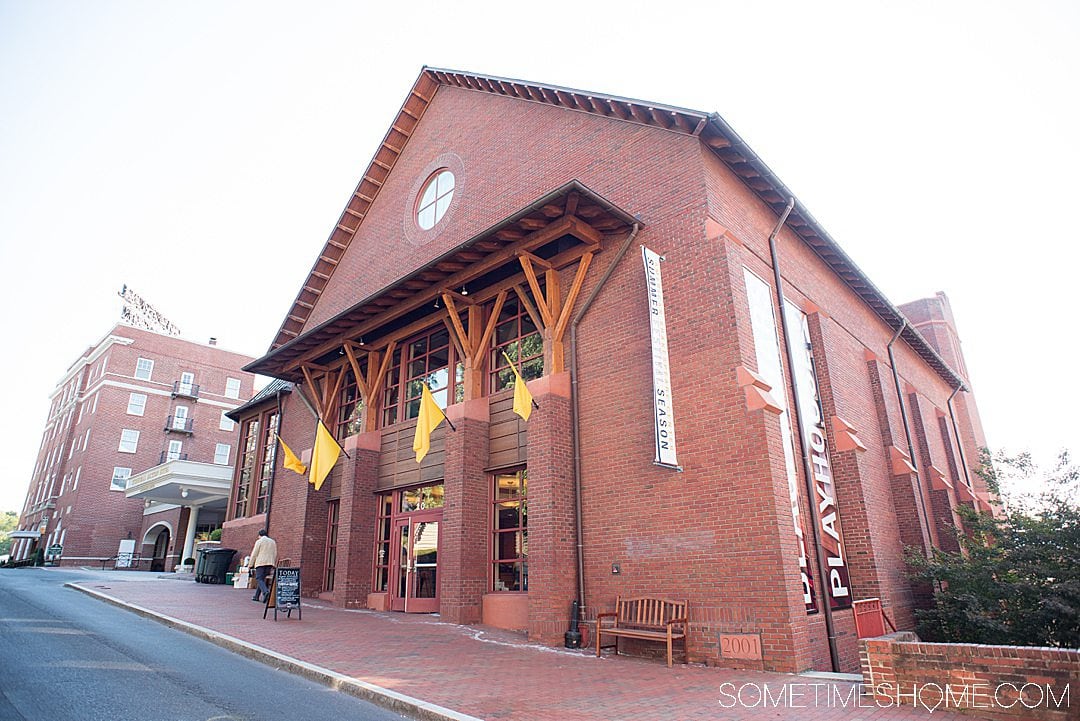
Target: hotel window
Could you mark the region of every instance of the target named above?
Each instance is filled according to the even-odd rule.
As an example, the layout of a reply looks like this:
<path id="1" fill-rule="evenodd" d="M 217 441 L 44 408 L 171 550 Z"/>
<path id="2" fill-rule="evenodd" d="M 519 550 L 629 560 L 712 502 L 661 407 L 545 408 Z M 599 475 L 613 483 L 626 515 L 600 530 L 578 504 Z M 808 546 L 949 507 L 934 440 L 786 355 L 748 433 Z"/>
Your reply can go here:
<path id="1" fill-rule="evenodd" d="M 131 475 L 131 469 L 124 467 L 115 467 L 111 481 L 110 490 L 125 490 L 129 479 Z"/>
<path id="2" fill-rule="evenodd" d="M 143 416 L 147 400 L 147 395 L 139 393 L 129 393 L 129 400 L 126 413 L 130 415 Z"/>
<path id="3" fill-rule="evenodd" d="M 227 378 L 225 386 L 225 397 L 234 399 L 238 399 L 240 395 L 241 383 L 240 379 L 231 378 Z"/>
<path id="4" fill-rule="evenodd" d="M 180 441 L 174 440 L 169 442 L 168 449 L 166 456 L 167 461 L 179 460 L 182 459 L 182 442 Z"/>
<path id="5" fill-rule="evenodd" d="M 139 439 L 139 431 L 135 430 L 123 429 L 122 431 L 118 451 L 126 453 L 136 453 Z"/>
<path id="6" fill-rule="evenodd" d="M 137 359 L 135 374 L 135 378 L 145 380 L 150 380 L 151 378 L 154 364 L 153 360 L 142 358 L 141 357 Z"/>
<path id="7" fill-rule="evenodd" d="M 222 411 L 221 416 L 219 423 L 219 429 L 225 431 L 232 432 L 235 427 L 235 422 L 225 415 L 227 411 Z"/>
<path id="8" fill-rule="evenodd" d="M 501 591 L 523 592 L 528 590 L 527 537 L 527 469 L 495 474 L 493 488 L 492 563 L 493 567 L 492 590 Z"/>
<path id="9" fill-rule="evenodd" d="M 513 387 L 515 379 L 504 354 L 512 360 L 526 381 L 541 377 L 543 373 L 543 344 L 542 337 L 518 298 L 508 298 L 500 313 L 494 334 L 494 347 L 491 352 L 489 365 L 491 381 L 490 388 L 491 392 L 496 392 Z"/>
<path id="10" fill-rule="evenodd" d="M 362 432 L 364 405 L 356 381 L 355 375 L 352 370 L 346 370 L 346 375 L 342 383 L 343 387 L 340 394 L 337 430 L 336 436 L 339 440 Z M 366 358 L 361 364 L 361 373 L 366 372 Z"/>
<path id="11" fill-rule="evenodd" d="M 442 169 L 434 174 L 428 181 L 417 202 L 417 222 L 421 229 L 428 230 L 434 227 L 442 218 L 449 207 L 454 194 L 455 180 L 453 173 L 446 169 Z"/>
<path id="12" fill-rule="evenodd" d="M 215 447 L 214 462 L 215 464 L 224 465 L 228 465 L 231 452 L 231 445 L 229 444 L 217 443 Z"/>
<path id="13" fill-rule="evenodd" d="M 233 514 L 235 519 L 247 516 L 248 496 L 256 467 L 259 438 L 259 423 L 257 418 L 246 422 L 243 428 L 236 490 Z"/>
<path id="14" fill-rule="evenodd" d="M 175 408 L 172 420 L 172 428 L 180 430 L 189 430 L 188 423 L 188 417 L 189 411 L 188 407 L 180 405 Z"/>
<path id="15" fill-rule="evenodd" d="M 259 479 L 256 501 L 255 513 L 265 513 L 269 494 L 270 482 L 273 475 L 277 447 L 276 436 L 278 428 L 278 413 L 273 413 L 268 416 L 264 429 L 263 444 L 261 456 Z"/>

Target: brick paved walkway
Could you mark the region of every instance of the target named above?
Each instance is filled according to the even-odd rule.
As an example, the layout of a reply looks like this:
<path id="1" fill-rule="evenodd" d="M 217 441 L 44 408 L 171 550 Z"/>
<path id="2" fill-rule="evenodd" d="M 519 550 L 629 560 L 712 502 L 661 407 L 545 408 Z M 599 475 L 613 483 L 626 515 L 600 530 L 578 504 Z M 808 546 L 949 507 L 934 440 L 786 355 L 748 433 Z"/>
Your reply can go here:
<path id="1" fill-rule="evenodd" d="M 565 720 L 679 720 L 804 719 L 811 721 L 830 719 L 887 720 L 913 719 L 951 721 L 971 718 L 940 710 L 931 715 L 925 709 L 854 707 L 848 681 L 813 687 L 826 681 L 801 676 L 689 666 L 668 669 L 663 662 L 625 657 L 597 659 L 590 653 L 532 645 L 519 635 L 485 627 L 466 627 L 440 622 L 436 616 L 341 610 L 317 601 L 304 600 L 303 619 L 262 619 L 263 606 L 252 602 L 248 591 L 166 578 L 146 572 L 95 572 L 97 579 L 77 584 L 90 591 L 169 616 L 386 689 L 482 719 L 524 721 Z M 738 705 L 732 696 L 743 686 L 743 699 L 752 705 L 766 685 L 774 700 L 786 692 L 793 694 L 789 703 L 748 708 Z M 65 573 L 65 569 L 48 569 L 48 573 Z M 815 689 L 821 698 L 815 705 Z"/>

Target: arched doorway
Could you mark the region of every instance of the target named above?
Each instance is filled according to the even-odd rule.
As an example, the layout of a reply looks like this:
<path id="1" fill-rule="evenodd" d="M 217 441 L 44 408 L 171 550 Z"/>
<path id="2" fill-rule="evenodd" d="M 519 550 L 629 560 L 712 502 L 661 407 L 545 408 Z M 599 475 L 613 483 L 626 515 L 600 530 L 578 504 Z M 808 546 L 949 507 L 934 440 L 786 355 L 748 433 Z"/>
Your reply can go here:
<path id="1" fill-rule="evenodd" d="M 154 541 L 154 547 L 150 570 L 156 572 L 165 572 L 166 558 L 168 550 L 170 538 L 170 533 L 168 527 L 162 527 L 159 531 Z"/>

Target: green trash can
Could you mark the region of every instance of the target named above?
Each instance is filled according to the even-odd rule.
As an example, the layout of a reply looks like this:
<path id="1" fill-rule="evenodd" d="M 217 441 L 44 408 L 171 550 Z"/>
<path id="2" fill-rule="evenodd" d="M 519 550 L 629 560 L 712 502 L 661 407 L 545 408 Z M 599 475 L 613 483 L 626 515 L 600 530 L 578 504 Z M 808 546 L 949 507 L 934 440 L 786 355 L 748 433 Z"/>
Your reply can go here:
<path id="1" fill-rule="evenodd" d="M 204 583 L 217 584 L 224 584 L 226 580 L 226 575 L 236 550 L 225 548 L 214 548 L 203 551 L 203 556 L 206 560 L 203 571 Z"/>

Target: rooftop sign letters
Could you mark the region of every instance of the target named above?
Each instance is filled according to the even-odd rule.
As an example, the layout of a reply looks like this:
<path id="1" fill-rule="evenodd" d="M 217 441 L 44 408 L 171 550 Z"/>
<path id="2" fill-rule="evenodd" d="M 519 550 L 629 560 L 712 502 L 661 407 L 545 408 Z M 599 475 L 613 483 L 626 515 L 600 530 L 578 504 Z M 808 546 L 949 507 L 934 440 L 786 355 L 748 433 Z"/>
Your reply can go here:
<path id="1" fill-rule="evenodd" d="M 151 305 L 125 284 L 118 294 L 123 302 L 121 314 L 121 320 L 131 326 L 169 335 L 180 336 L 180 330 Z"/>

